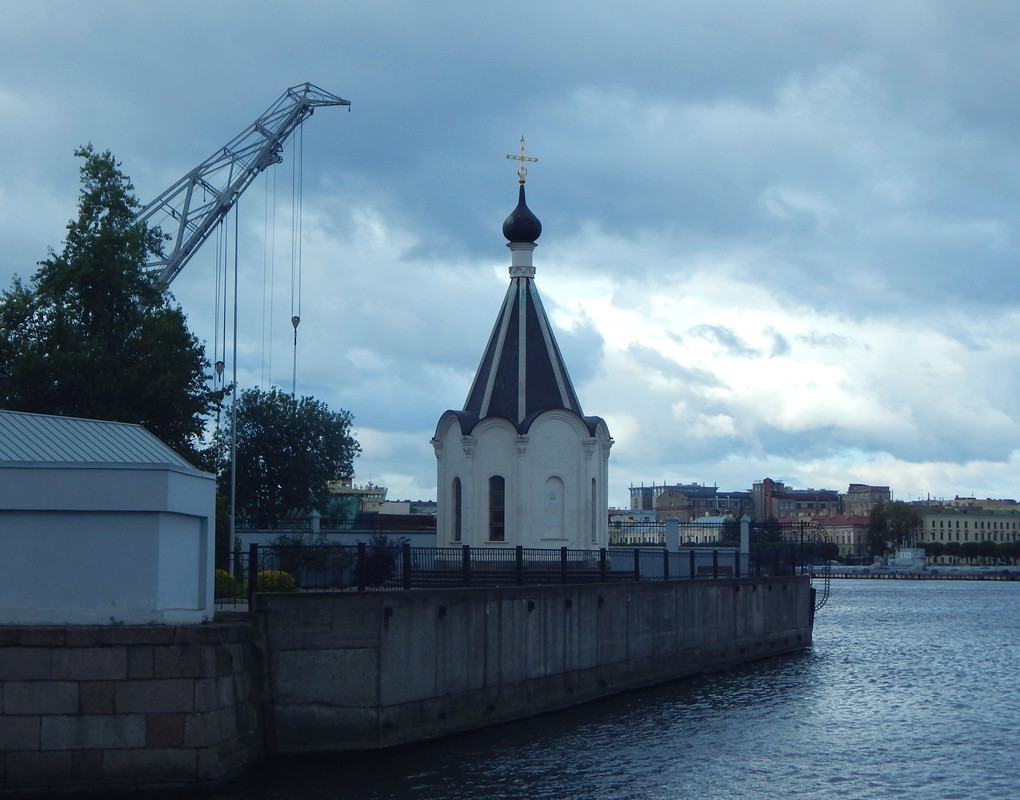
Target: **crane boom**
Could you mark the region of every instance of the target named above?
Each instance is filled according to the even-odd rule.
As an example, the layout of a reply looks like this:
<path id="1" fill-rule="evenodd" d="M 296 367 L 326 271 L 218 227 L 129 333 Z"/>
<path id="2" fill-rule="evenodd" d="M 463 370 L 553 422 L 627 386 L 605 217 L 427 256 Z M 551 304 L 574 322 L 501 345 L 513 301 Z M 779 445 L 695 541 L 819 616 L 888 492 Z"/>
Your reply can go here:
<path id="1" fill-rule="evenodd" d="M 170 233 L 168 252 L 146 264 L 146 271 L 154 274 L 167 285 L 177 276 L 191 257 L 225 217 L 243 192 L 267 166 L 282 162 L 282 146 L 291 133 L 319 106 L 350 106 L 350 102 L 307 82 L 290 88 L 251 125 L 136 213 L 135 222 L 163 223 L 164 216 L 173 221 L 177 231 Z"/>

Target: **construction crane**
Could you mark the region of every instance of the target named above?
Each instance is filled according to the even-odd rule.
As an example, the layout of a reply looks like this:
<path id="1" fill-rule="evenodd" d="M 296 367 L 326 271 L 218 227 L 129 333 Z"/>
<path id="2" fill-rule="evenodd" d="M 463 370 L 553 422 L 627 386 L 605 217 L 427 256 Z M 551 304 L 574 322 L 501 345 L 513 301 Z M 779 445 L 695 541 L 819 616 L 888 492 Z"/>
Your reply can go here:
<path id="1" fill-rule="evenodd" d="M 157 276 L 164 284 L 169 285 L 199 248 L 227 215 L 239 197 L 258 175 L 268 167 L 282 161 L 282 147 L 288 136 L 319 106 L 350 106 L 350 102 L 307 82 L 288 89 L 272 106 L 241 133 L 137 212 L 135 221 L 165 226 L 164 218 L 169 218 L 176 226 L 176 232 L 170 231 L 170 244 L 164 256 L 146 263 L 146 271 Z"/>

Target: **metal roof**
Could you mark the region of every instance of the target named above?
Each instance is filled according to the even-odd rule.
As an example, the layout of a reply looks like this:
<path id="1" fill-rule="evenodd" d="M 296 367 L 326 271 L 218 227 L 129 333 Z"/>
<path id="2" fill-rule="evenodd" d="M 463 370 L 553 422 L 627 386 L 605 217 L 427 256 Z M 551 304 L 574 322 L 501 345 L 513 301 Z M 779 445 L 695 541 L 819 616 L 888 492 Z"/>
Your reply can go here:
<path id="1" fill-rule="evenodd" d="M 503 417 L 519 426 L 543 411 L 560 408 L 568 409 L 584 417 L 532 277 L 513 277 L 463 410 L 477 415 L 480 420 L 489 417 Z"/>
<path id="2" fill-rule="evenodd" d="M 141 426 L 134 424 L 0 410 L 0 466 L 16 464 L 97 466 L 124 465 L 159 465 L 196 471 L 195 467 Z"/>

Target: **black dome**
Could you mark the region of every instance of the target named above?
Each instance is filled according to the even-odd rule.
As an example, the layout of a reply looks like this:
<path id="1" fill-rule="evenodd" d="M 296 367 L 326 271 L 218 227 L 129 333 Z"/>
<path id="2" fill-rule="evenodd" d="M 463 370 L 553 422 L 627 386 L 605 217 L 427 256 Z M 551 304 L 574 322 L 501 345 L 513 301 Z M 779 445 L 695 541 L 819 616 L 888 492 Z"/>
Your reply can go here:
<path id="1" fill-rule="evenodd" d="M 502 231 L 505 238 L 512 243 L 534 243 L 541 234 L 542 227 L 541 223 L 526 204 L 524 184 L 520 184 L 518 205 L 506 219 L 503 224 Z"/>

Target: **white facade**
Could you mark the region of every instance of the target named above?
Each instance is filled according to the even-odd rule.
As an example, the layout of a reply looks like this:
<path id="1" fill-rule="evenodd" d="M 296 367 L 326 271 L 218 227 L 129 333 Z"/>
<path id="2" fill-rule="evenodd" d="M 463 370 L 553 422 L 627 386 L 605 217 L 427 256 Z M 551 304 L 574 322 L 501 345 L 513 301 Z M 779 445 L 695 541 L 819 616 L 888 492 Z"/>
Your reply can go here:
<path id="1" fill-rule="evenodd" d="M 434 443 L 438 464 L 438 489 L 437 540 L 440 545 L 555 547 L 586 549 L 608 547 L 608 458 L 612 442 L 605 423 L 600 420 L 592 436 L 583 420 L 568 410 L 558 409 L 541 413 L 526 435 L 520 435 L 508 421 L 496 418 L 482 421 L 467 435 L 463 435 L 457 414 L 446 411 L 439 423 Z M 504 479 L 504 525 L 493 524 L 490 480 L 493 476 Z"/>
<path id="2" fill-rule="evenodd" d="M 213 617 L 215 478 L 194 468 L 138 426 L 0 411 L 0 425 L 5 437 L 0 452 L 0 624 L 92 624 L 199 623 Z M 35 437 L 28 446 L 14 435 Z M 115 458 L 118 452 L 126 457 L 122 462 L 99 460 Z"/>

